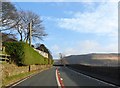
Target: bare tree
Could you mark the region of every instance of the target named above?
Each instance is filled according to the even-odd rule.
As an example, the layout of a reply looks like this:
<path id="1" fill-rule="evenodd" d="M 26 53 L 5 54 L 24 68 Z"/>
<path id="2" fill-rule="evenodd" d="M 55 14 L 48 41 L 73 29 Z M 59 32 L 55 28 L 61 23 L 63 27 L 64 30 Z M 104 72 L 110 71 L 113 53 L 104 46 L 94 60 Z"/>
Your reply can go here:
<path id="1" fill-rule="evenodd" d="M 0 19 L 0 23 L 3 23 L 0 25 L 1 27 L 0 32 L 4 31 L 8 31 L 16 33 L 14 32 L 16 31 L 20 36 L 20 41 L 26 41 L 26 43 L 29 39 L 29 26 L 28 24 L 32 22 L 32 31 L 31 29 L 32 35 L 31 34 L 32 38 L 33 39 L 35 40 L 37 38 L 41 40 L 43 39 L 43 37 L 47 35 L 44 30 L 45 30 L 45 29 L 42 24 L 42 22 L 39 16 L 36 14 L 30 11 L 17 11 L 13 4 L 10 2 L 2 2 L 2 7 L 0 7 L 0 12 L 2 17 Z"/>
<path id="2" fill-rule="evenodd" d="M 19 21 L 16 21 L 17 17 L 18 17 L 16 8 L 14 6 L 11 2 L 0 2 L 0 4 L 3 6 L 0 6 L 0 12 L 1 14 L 0 21 L 2 24 L 0 26 L 2 26 L 2 29 L 1 27 L 0 32 L 3 31 L 9 30 L 15 27 L 16 25 L 16 23 L 17 25 Z"/>
<path id="3" fill-rule="evenodd" d="M 27 12 L 23 11 L 19 11 L 21 12 L 18 12 L 19 18 L 18 16 L 18 20 L 20 20 L 18 24 L 17 26 L 16 24 L 16 28 L 21 38 L 20 40 L 23 41 L 28 41 L 29 37 L 29 25 L 28 25 L 31 21 L 32 23 L 32 31 L 31 29 L 32 33 L 32 38 L 35 39 L 37 38 L 42 40 L 44 36 L 46 36 L 47 35 L 44 30 L 45 30 L 43 26 L 42 27 L 42 22 L 39 16 L 36 14 L 30 11 L 25 11 Z"/>

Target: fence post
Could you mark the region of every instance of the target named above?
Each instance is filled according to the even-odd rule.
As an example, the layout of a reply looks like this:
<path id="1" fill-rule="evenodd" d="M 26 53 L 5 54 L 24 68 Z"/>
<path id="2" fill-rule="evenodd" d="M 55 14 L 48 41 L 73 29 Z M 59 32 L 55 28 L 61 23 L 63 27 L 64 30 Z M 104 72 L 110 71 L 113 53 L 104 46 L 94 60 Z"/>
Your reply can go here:
<path id="1" fill-rule="evenodd" d="M 29 73 L 31 69 L 30 66 L 29 64 L 29 66 Z"/>

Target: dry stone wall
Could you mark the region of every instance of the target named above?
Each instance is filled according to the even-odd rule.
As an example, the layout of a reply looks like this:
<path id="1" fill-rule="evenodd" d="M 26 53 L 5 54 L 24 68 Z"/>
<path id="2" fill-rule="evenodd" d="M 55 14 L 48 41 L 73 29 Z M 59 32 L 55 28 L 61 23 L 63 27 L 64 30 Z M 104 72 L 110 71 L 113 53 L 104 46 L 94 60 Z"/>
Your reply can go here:
<path id="1" fill-rule="evenodd" d="M 19 67 L 13 64 L 8 64 L 8 63 L 4 65 L 2 65 L 2 68 L 3 72 L 2 77 L 3 79 L 8 76 L 11 76 L 16 75 L 22 73 L 29 72 L 29 66 L 21 66 Z M 41 70 L 42 69 L 51 67 L 51 65 L 31 65 L 30 67 L 30 71 Z"/>

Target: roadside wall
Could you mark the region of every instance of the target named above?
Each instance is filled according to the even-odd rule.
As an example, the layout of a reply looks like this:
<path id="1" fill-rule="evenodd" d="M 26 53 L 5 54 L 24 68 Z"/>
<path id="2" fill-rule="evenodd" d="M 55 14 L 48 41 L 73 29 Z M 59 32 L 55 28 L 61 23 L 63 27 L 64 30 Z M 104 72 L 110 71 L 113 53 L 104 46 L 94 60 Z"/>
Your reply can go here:
<path id="1" fill-rule="evenodd" d="M 7 77 L 15 75 L 22 73 L 28 72 L 29 70 L 29 66 L 21 66 L 19 67 L 13 64 L 7 64 L 9 63 L 2 65 L 3 75 L 2 76 L 3 80 L 6 76 Z M 53 65 L 31 65 L 30 67 L 30 71 L 41 70 L 42 69 L 51 67 Z"/>
<path id="2" fill-rule="evenodd" d="M 2 65 L 0 61 L 0 88 L 2 87 L 2 72 L 3 74 L 2 69 Z"/>

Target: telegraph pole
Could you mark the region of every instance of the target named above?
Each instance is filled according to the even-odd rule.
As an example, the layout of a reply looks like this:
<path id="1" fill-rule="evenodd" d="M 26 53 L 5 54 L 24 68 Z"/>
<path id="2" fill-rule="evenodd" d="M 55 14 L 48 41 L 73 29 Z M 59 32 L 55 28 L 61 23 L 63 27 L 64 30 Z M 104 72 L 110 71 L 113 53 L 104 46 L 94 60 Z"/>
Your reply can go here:
<path id="1" fill-rule="evenodd" d="M 60 61 L 61 66 L 63 63 L 62 61 L 63 57 L 62 58 L 62 53 L 59 53 Z"/>
<path id="2" fill-rule="evenodd" d="M 31 43 L 32 31 L 32 20 L 29 24 L 29 38 L 28 36 L 29 40 L 29 44 L 31 47 Z M 31 70 L 31 66 L 29 64 L 29 73 Z"/>
<path id="3" fill-rule="evenodd" d="M 29 25 L 29 44 L 31 47 L 31 43 L 32 31 L 32 22 L 30 22 Z"/>

